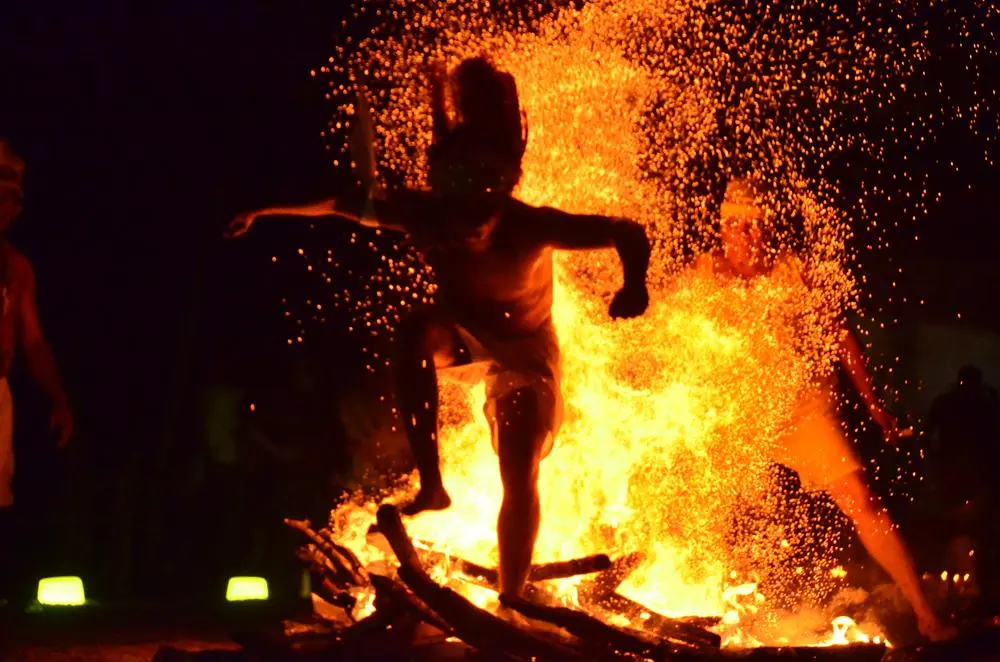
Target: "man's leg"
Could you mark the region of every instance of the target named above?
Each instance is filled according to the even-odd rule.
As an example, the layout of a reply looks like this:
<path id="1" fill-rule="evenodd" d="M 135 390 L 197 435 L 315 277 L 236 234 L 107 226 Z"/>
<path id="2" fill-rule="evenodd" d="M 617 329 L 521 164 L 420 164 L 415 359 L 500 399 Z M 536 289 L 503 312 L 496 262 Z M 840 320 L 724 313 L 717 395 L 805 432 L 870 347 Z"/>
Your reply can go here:
<path id="1" fill-rule="evenodd" d="M 453 327 L 426 313 L 417 313 L 403 324 L 397 336 L 393 373 L 396 398 L 420 478 L 420 489 L 413 501 L 400 509 L 404 515 L 413 515 L 426 510 L 444 510 L 452 503 L 442 482 L 438 444 L 438 388 L 436 368 L 457 365 L 462 361 L 464 349 Z"/>
<path id="2" fill-rule="evenodd" d="M 916 614 L 921 633 L 933 640 L 946 639 L 954 633 L 938 620 L 925 598 L 911 558 L 885 510 L 875 503 L 875 499 L 864 483 L 858 471 L 827 487 L 831 496 L 844 513 L 851 519 L 862 543 L 874 559 L 883 567 L 900 589 Z"/>
<path id="3" fill-rule="evenodd" d="M 540 523 L 540 504 L 538 488 L 539 469 L 546 439 L 551 430 L 551 423 L 547 421 L 541 396 L 536 389 L 522 388 L 501 397 L 496 403 L 495 431 L 503 491 L 503 497 L 498 520 L 499 571 L 500 590 L 502 594 L 520 596 L 527 580 Z"/>

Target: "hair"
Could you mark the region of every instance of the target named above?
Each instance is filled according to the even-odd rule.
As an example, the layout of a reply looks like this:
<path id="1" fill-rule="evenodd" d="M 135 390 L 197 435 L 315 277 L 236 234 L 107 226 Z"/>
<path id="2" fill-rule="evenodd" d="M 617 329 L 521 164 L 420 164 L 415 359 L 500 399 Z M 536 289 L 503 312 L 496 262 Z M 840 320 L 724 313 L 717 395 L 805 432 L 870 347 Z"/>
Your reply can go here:
<path id="1" fill-rule="evenodd" d="M 454 72 L 457 106 L 460 122 L 431 146 L 429 176 L 432 189 L 451 195 L 480 197 L 484 195 L 501 200 L 513 191 L 521 177 L 521 166 L 527 140 L 524 117 L 520 109 L 517 89 L 513 76 L 497 69 L 484 57 L 465 59 Z"/>
<path id="2" fill-rule="evenodd" d="M 519 165 L 526 149 L 527 139 L 526 122 L 521 110 L 516 83 L 512 75 L 498 70 L 484 56 L 464 60 L 456 69 L 455 78 L 457 84 L 458 108 L 462 122 L 472 136 L 489 143 L 504 157 Z"/>

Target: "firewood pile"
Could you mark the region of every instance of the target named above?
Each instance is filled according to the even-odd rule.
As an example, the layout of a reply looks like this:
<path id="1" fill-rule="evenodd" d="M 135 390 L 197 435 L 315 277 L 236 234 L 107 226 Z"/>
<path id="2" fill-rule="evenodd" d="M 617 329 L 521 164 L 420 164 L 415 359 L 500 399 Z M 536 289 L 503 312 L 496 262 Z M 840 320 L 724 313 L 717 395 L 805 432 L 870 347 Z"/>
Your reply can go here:
<path id="1" fill-rule="evenodd" d="M 285 520 L 307 538 L 299 556 L 322 580 L 314 589 L 327 603 L 341 608 L 345 616 L 334 634 L 335 646 L 328 652 L 337 659 L 391 657 L 391 650 L 415 646 L 418 639 L 465 647 L 465 658 L 481 657 L 492 660 L 598 661 L 627 660 L 717 660 L 733 658 L 820 660 L 881 660 L 886 650 L 881 646 L 860 645 L 831 648 L 757 649 L 737 652 L 720 649 L 721 637 L 709 629 L 720 621 L 714 618 L 670 619 L 618 593 L 617 588 L 645 559 L 638 552 L 613 561 L 604 555 L 532 567 L 524 598 L 500 596 L 502 617 L 480 608 L 457 592 L 434 581 L 427 568 L 444 558 L 440 553 L 415 548 L 394 505 L 384 505 L 377 512 L 377 526 L 397 558 L 399 566 L 379 574 L 365 567 L 350 550 L 334 541 L 327 530 L 314 531 L 307 522 Z M 544 588 L 544 581 L 587 574 L 579 587 L 579 601 L 587 612 L 556 605 Z M 496 590 L 499 581 L 496 570 L 451 557 L 451 564 L 472 583 Z M 374 593 L 374 611 L 356 621 L 349 617 L 358 597 L 367 588 Z M 640 623 L 640 627 L 622 627 L 611 622 Z"/>

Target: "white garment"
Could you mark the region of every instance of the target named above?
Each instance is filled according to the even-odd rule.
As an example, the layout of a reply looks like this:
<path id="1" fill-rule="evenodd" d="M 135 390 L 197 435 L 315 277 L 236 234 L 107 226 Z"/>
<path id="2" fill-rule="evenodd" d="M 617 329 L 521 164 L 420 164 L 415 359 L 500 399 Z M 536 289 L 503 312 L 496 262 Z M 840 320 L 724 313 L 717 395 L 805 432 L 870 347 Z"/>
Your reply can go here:
<path id="1" fill-rule="evenodd" d="M 14 472 L 13 421 L 13 401 L 7 378 L 0 378 L 0 507 L 13 506 L 14 499 L 12 489 L 12 483 Z"/>
<path id="2" fill-rule="evenodd" d="M 446 368 L 440 373 L 443 377 L 470 384 L 486 380 L 486 400 L 484 412 L 490 425 L 494 450 L 498 450 L 497 403 L 499 399 L 516 390 L 524 388 L 532 389 L 538 396 L 540 423 L 549 430 L 541 450 L 543 459 L 550 453 L 563 420 L 564 406 L 561 390 L 561 357 L 556 332 L 550 323 L 530 335 L 514 338 L 497 338 L 486 333 L 473 331 L 458 324 L 455 329 L 470 355 L 469 364 Z"/>

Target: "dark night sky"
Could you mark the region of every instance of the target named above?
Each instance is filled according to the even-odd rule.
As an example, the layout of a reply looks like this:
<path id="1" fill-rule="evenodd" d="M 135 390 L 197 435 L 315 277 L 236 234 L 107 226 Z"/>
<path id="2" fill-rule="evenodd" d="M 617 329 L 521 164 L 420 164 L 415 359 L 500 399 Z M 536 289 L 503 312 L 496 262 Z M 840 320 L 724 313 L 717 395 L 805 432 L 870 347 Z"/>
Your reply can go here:
<path id="1" fill-rule="evenodd" d="M 116 0 L 81 3 L 59 2 L 14 3 L 14 15 L 0 19 L 4 99 L 0 107 L 0 127 L 29 164 L 25 184 L 29 204 L 14 235 L 37 265 L 43 318 L 75 396 L 87 401 L 80 411 L 120 411 L 142 416 L 162 398 L 161 387 L 171 379 L 178 338 L 190 317 L 194 284 L 240 267 L 233 250 L 216 239 L 227 218 L 240 209 L 279 199 L 305 199 L 322 193 L 330 174 L 319 135 L 325 112 L 320 91 L 307 75 L 310 68 L 327 57 L 338 2 L 179 2 L 161 6 Z M 227 301 L 250 297 L 251 280 L 231 281 Z"/>

